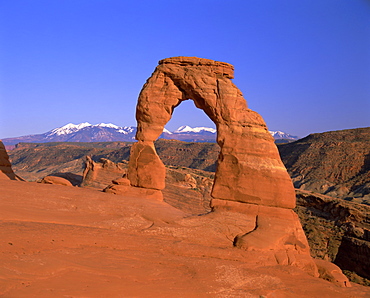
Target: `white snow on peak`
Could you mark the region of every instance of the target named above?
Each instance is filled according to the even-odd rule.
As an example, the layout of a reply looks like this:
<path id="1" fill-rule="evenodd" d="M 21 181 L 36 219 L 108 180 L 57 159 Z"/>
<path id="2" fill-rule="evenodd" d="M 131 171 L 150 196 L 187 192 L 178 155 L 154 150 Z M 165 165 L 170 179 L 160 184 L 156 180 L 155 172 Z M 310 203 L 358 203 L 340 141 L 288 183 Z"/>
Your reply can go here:
<path id="1" fill-rule="evenodd" d="M 118 126 L 114 124 L 110 123 L 102 123 L 95 125 L 92 127 L 97 127 L 112 128 L 116 130 L 117 130 L 118 133 L 126 134 L 131 133 L 134 131 L 134 127 L 130 126 L 123 126 L 125 127 Z"/>
<path id="2" fill-rule="evenodd" d="M 269 131 L 269 132 L 274 138 L 289 139 L 296 139 L 298 138 L 287 133 L 280 131 Z"/>
<path id="3" fill-rule="evenodd" d="M 163 129 L 163 133 L 172 134 L 172 132 L 171 132 L 165 128 Z"/>
<path id="4" fill-rule="evenodd" d="M 49 135 L 63 135 L 72 133 L 86 127 L 91 126 L 91 124 L 87 122 L 85 122 L 76 125 L 72 123 L 70 123 L 66 125 L 59 128 L 54 129 L 51 131 L 50 131 Z"/>
<path id="5" fill-rule="evenodd" d="M 124 126 L 126 127 L 117 127 L 120 128 L 116 131 L 123 134 L 128 134 L 133 132 L 134 131 L 134 127 L 130 127 Z"/>
<path id="6" fill-rule="evenodd" d="M 185 133 L 189 132 L 198 133 L 202 131 L 208 131 L 206 132 L 216 133 L 216 129 L 212 128 L 204 127 L 195 127 L 193 128 L 189 126 L 185 125 L 180 127 L 176 130 L 175 129 L 174 133 Z"/>
<path id="7" fill-rule="evenodd" d="M 121 129 L 122 128 L 114 124 L 110 123 L 99 123 L 101 124 L 94 125 L 92 126 L 99 127 L 104 127 L 117 129 Z"/>
<path id="8" fill-rule="evenodd" d="M 173 132 L 176 133 L 187 132 L 192 131 L 192 128 L 190 126 L 184 125 L 185 126 L 181 126 L 176 130 Z"/>
<path id="9" fill-rule="evenodd" d="M 66 135 L 74 133 L 78 131 L 87 127 L 95 128 L 93 127 L 110 128 L 116 130 L 116 132 L 121 133 L 126 135 L 134 132 L 135 127 L 131 126 L 126 126 L 122 127 L 111 123 L 102 123 L 93 125 L 87 122 L 76 124 L 71 123 L 67 124 L 59 128 L 56 128 L 47 133 L 48 138 L 54 135 L 60 136 L 61 135 Z M 165 128 L 163 129 L 163 133 L 171 134 L 194 133 L 198 133 L 207 132 L 215 134 L 217 132 L 216 129 L 207 127 L 195 127 L 193 128 L 187 125 L 183 125 L 173 132 L 170 131 Z M 279 131 L 268 131 L 275 139 L 290 139 L 294 140 L 299 138 L 286 133 Z"/>
<path id="10" fill-rule="evenodd" d="M 95 127 L 108 128 L 112 128 L 123 134 L 127 134 L 133 132 L 135 128 L 124 126 L 126 127 L 121 127 L 111 123 L 102 123 L 93 125 L 87 122 L 86 122 L 75 125 L 74 123 L 70 123 L 62 127 L 51 130 L 48 134 L 48 136 L 57 135 L 65 135 L 69 134 L 74 133 L 86 127 L 91 127 L 91 128 Z"/>

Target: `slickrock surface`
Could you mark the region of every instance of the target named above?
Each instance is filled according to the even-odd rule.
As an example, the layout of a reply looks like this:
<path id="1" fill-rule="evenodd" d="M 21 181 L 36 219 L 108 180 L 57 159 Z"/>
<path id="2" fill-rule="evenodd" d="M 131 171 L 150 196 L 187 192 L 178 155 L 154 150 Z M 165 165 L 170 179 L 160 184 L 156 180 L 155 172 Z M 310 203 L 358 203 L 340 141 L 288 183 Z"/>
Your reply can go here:
<path id="1" fill-rule="evenodd" d="M 295 266 L 278 265 L 274 254 L 269 252 L 245 251 L 233 247 L 233 237 L 239 233 L 254 226 L 254 218 L 235 212 L 213 212 L 204 216 L 191 216 L 162 202 L 140 197 L 127 197 L 109 194 L 90 189 L 5 180 L 0 180 L 1 197 L 0 204 L 0 296 L 5 297 L 268 297 L 370 297 L 370 288 L 354 285 L 347 289 L 322 279 L 311 276 Z M 336 274 L 330 266 L 331 274 Z"/>
<path id="2" fill-rule="evenodd" d="M 0 139 L 0 179 L 10 179 L 14 180 L 17 178 L 16 177 L 12 169 L 10 161 L 9 162 L 9 157 L 5 148 L 4 144 L 3 144 Z"/>
<path id="3" fill-rule="evenodd" d="M 211 197 L 210 194 L 212 188 L 214 175 L 211 173 L 199 170 L 193 170 L 181 167 L 166 167 L 166 186 L 163 192 L 164 200 L 172 206 L 191 214 L 197 215 L 198 214 L 204 214 L 211 211 L 210 204 Z"/>

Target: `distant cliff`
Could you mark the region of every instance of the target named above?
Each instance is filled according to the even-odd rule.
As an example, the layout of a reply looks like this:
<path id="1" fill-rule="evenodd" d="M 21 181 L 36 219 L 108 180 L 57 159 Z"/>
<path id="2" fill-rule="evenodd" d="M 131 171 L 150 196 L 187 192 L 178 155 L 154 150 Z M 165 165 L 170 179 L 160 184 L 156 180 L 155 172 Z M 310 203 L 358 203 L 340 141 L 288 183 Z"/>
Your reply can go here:
<path id="1" fill-rule="evenodd" d="M 368 128 L 362 128 L 313 134 L 292 143 L 279 145 L 279 149 L 281 157 L 291 176 L 295 187 L 304 190 L 312 191 L 331 196 L 348 200 L 355 200 L 361 203 L 365 203 L 370 205 L 370 127 Z"/>

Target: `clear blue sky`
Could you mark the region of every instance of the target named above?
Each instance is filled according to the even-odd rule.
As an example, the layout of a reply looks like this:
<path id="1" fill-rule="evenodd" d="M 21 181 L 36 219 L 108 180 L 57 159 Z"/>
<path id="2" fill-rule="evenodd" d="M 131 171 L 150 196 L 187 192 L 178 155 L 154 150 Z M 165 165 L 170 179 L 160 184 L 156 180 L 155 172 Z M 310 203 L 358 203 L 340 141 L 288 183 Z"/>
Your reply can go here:
<path id="1" fill-rule="evenodd" d="M 161 59 L 176 56 L 194 56 L 232 63 L 235 68 L 235 84 L 241 89 L 250 108 L 261 114 L 271 130 L 281 130 L 301 137 L 314 132 L 370 126 L 370 0 L 277 0 L 273 1 L 255 0 L 185 0 L 132 0 L 0 0 L 0 138 L 42 133 L 71 122 L 76 124 L 87 121 L 93 124 L 109 122 L 122 126 L 136 125 L 135 108 L 138 95 L 143 85 Z M 212 126 L 210 120 L 189 101 L 178 107 L 167 128 L 173 130 L 184 124 L 192 126 Z"/>

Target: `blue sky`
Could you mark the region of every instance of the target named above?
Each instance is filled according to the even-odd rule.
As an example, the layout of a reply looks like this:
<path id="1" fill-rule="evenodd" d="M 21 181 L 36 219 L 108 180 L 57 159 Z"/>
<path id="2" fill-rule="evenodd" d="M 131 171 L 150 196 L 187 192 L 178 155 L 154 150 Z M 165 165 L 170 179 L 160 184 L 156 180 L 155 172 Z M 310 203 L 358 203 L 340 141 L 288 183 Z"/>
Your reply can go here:
<path id="1" fill-rule="evenodd" d="M 280 130 L 302 137 L 310 133 L 350 128 L 370 126 L 370 0 L 277 0 L 273 1 L 257 0 L 186 0 L 138 0 L 134 1 L 116 0 L 0 0 L 0 138 L 42 133 L 71 122 L 76 124 L 87 121 L 93 124 L 108 122 L 123 126 L 136 125 L 135 108 L 138 95 L 143 85 L 161 59 L 176 56 L 194 56 L 232 63 L 235 68 L 235 84 L 243 93 L 249 107 L 262 115 L 270 130 Z M 192 126 L 213 126 L 204 113 L 188 101 L 178 107 L 167 127 L 171 130 L 185 124 Z"/>

